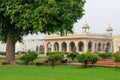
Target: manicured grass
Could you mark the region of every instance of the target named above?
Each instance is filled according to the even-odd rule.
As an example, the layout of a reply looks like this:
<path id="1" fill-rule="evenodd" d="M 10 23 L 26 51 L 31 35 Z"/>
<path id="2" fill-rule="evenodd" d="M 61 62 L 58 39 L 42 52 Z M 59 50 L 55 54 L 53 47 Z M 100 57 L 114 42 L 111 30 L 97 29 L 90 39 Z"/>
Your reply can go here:
<path id="1" fill-rule="evenodd" d="M 5 59 L 0 59 L 0 63 L 5 62 Z"/>
<path id="2" fill-rule="evenodd" d="M 45 58 L 38 58 L 34 60 L 33 63 L 39 62 L 43 62 L 47 59 Z M 24 62 L 19 59 L 17 59 L 16 62 L 19 62 L 17 63 L 22 62 Z"/>
<path id="3" fill-rule="evenodd" d="M 45 58 L 38 58 L 32 62 L 35 62 L 33 63 L 38 62 L 43 62 L 47 59 Z M 6 62 L 5 61 L 5 59 L 0 59 L 0 63 Z M 22 62 L 24 62 L 19 59 L 17 59 L 16 62 L 19 62 L 17 63 Z"/>
<path id="4" fill-rule="evenodd" d="M 33 61 L 34 62 L 43 62 L 47 59 L 45 58 L 38 58 Z"/>
<path id="5" fill-rule="evenodd" d="M 111 68 L 97 67 L 93 67 L 85 69 L 74 66 L 63 65 L 59 66 L 56 66 L 53 70 L 51 66 L 39 66 L 41 67 L 33 66 L 0 66 L 0 80 L 120 80 L 120 69 L 118 68 Z"/>

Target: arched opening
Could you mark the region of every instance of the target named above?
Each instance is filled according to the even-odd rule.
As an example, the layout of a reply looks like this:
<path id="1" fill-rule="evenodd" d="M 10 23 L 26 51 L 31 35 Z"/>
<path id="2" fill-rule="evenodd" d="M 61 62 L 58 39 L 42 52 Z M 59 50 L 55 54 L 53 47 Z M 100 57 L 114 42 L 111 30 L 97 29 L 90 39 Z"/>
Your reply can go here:
<path id="1" fill-rule="evenodd" d="M 62 51 L 67 51 L 67 45 L 64 41 L 62 44 Z"/>
<path id="2" fill-rule="evenodd" d="M 36 47 L 36 51 L 38 54 L 39 51 L 39 47 L 37 45 Z"/>
<path id="3" fill-rule="evenodd" d="M 106 50 L 104 51 L 109 52 L 110 52 L 111 48 L 110 50 L 111 45 L 110 42 L 107 42 L 106 46 Z"/>
<path id="4" fill-rule="evenodd" d="M 88 42 L 88 51 L 92 51 L 92 42 L 90 42 L 92 41 Z"/>
<path id="5" fill-rule="evenodd" d="M 98 43 L 98 51 L 101 51 L 101 43 Z"/>
<path id="6" fill-rule="evenodd" d="M 75 43 L 73 42 L 71 42 L 70 45 L 70 51 L 76 51 Z"/>
<path id="7" fill-rule="evenodd" d="M 79 51 L 84 51 L 84 43 L 83 42 L 79 42 L 78 45 Z"/>
<path id="8" fill-rule="evenodd" d="M 40 52 L 44 52 L 44 46 L 42 45 L 40 45 L 39 50 Z"/>
<path id="9" fill-rule="evenodd" d="M 50 52 L 51 52 L 52 48 L 52 45 L 49 41 L 47 44 L 47 51 Z"/>
<path id="10" fill-rule="evenodd" d="M 54 50 L 55 52 L 59 52 L 59 44 L 56 42 L 54 45 Z"/>
<path id="11" fill-rule="evenodd" d="M 97 50 L 97 44 L 96 42 L 94 47 L 95 53 Z"/>
<path id="12" fill-rule="evenodd" d="M 103 43 L 102 47 L 102 51 L 105 51 L 105 43 Z"/>

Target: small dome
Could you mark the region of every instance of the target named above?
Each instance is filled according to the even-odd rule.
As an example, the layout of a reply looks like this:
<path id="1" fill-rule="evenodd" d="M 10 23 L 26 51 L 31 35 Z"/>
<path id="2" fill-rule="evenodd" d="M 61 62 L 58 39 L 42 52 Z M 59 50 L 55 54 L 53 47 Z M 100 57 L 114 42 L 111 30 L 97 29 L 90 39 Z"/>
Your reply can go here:
<path id="1" fill-rule="evenodd" d="M 106 29 L 106 31 L 113 31 L 112 27 L 110 26 L 109 25 Z"/>

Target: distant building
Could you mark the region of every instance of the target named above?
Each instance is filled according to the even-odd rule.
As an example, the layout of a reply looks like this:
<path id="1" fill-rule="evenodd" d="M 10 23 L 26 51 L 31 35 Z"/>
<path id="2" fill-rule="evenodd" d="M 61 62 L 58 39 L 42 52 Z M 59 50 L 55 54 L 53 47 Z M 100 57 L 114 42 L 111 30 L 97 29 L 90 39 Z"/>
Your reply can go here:
<path id="1" fill-rule="evenodd" d="M 20 48 L 21 46 L 20 50 L 21 52 L 21 50 L 27 52 L 29 50 L 39 52 L 40 51 L 40 47 L 44 45 L 44 41 L 40 39 L 27 39 L 29 40 L 24 40 L 22 44 L 21 42 Z"/>
<path id="2" fill-rule="evenodd" d="M 47 51 L 54 52 L 61 52 L 59 51 L 66 52 L 70 52 L 75 51 L 80 53 L 84 53 L 88 51 L 97 52 L 103 52 L 107 51 L 112 52 L 113 50 L 113 42 L 112 31 L 113 31 L 111 27 L 109 27 L 111 26 L 107 27 L 106 32 L 106 34 L 102 34 L 92 33 L 89 32 L 90 27 L 89 26 L 87 23 L 85 23 L 82 28 L 82 32 L 77 34 L 78 33 L 70 34 L 66 35 L 68 36 L 61 36 L 57 34 L 51 35 L 46 35 L 44 39 L 45 43 L 45 52 L 49 52 Z"/>
<path id="3" fill-rule="evenodd" d="M 27 40 L 23 40 L 23 42 L 19 43 L 21 42 L 18 42 L 16 43 L 15 52 L 21 51 L 25 51 L 26 52 L 30 50 L 33 51 L 40 52 L 40 49 L 43 48 L 44 48 L 44 41 L 40 39 L 29 39 Z M 6 50 L 6 44 L 0 43 L 0 53 L 1 51 L 5 52 Z"/>
<path id="4" fill-rule="evenodd" d="M 5 52 L 6 50 L 6 44 L 5 43 L 1 43 L 0 41 L 0 52 Z"/>
<path id="5" fill-rule="evenodd" d="M 15 50 L 16 52 L 20 51 L 24 51 L 26 52 L 30 50 L 32 51 L 41 52 L 39 51 L 44 52 L 62 52 L 60 51 L 65 52 L 70 52 L 75 51 L 80 53 L 84 53 L 88 51 L 90 51 L 94 53 L 97 52 L 104 52 L 106 51 L 111 52 L 115 51 L 113 52 L 120 52 L 120 35 L 118 36 L 114 36 L 113 38 L 112 33 L 113 29 L 109 26 L 106 28 L 106 32 L 105 34 L 91 33 L 89 31 L 90 28 L 88 24 L 86 22 L 82 27 L 82 32 L 80 33 L 69 34 L 66 36 L 61 36 L 57 33 L 58 34 L 49 35 L 45 35 L 45 38 L 43 39 L 33 39 L 23 40 L 23 42 L 17 42 L 16 45 Z M 0 52 L 3 51 L 5 52 L 6 50 L 6 44 L 0 43 Z"/>

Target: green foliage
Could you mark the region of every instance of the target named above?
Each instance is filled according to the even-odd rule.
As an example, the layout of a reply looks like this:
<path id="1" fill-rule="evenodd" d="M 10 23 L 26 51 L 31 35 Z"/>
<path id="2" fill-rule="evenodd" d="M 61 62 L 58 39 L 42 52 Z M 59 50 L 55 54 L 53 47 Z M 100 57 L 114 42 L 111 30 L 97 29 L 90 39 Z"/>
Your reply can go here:
<path id="1" fill-rule="evenodd" d="M 39 54 L 44 54 L 44 52 L 39 52 Z"/>
<path id="2" fill-rule="evenodd" d="M 54 52 L 53 53 L 49 53 L 48 55 L 48 59 L 51 63 L 51 67 L 52 65 L 54 70 L 55 63 L 58 61 L 61 61 L 63 59 L 64 55 Z"/>
<path id="3" fill-rule="evenodd" d="M 79 62 L 84 64 L 84 67 L 87 67 L 87 63 L 89 62 L 93 62 L 91 63 L 94 64 L 97 62 L 98 58 L 97 56 L 91 53 L 86 53 L 84 54 L 79 54 L 77 57 L 77 59 Z"/>
<path id="4" fill-rule="evenodd" d="M 28 50 L 28 52 L 26 53 L 31 54 L 38 54 L 34 51 Z"/>
<path id="5" fill-rule="evenodd" d="M 29 64 L 29 62 L 33 62 L 37 57 L 37 54 L 31 53 L 27 53 L 29 54 L 25 54 L 19 59 L 23 61 L 24 61 L 25 64 Z"/>
<path id="6" fill-rule="evenodd" d="M 115 58 L 114 61 L 116 62 L 120 62 L 120 54 L 118 54 L 113 57 Z"/>
<path id="7" fill-rule="evenodd" d="M 48 60 L 51 61 L 60 61 L 63 57 L 63 55 L 55 52 L 48 54 Z"/>
<path id="8" fill-rule="evenodd" d="M 90 61 L 93 63 L 91 64 L 95 64 L 98 60 L 99 59 L 96 55 L 92 54 L 91 56 L 90 54 Z"/>
<path id="9" fill-rule="evenodd" d="M 111 59 L 112 57 L 112 53 L 106 52 L 104 53 L 98 53 L 97 55 L 101 57 L 103 59 Z"/>
<path id="10" fill-rule="evenodd" d="M 68 54 L 67 57 L 72 59 L 72 61 L 75 59 L 78 54 L 77 52 L 72 52 Z"/>
<path id="11" fill-rule="evenodd" d="M 19 0 L 21 1 L 15 0 L 0 0 L 0 40 L 4 42 L 6 42 L 8 36 L 14 42 L 21 41 L 24 35 L 25 36 L 29 34 L 29 33 L 32 34 L 36 33 L 37 34 L 38 32 L 43 33 L 47 33 L 49 34 L 57 32 L 61 32 L 61 35 L 68 32 L 72 32 L 73 24 L 84 15 L 84 9 L 83 9 L 85 2 L 85 0 L 69 0 L 71 1 L 65 0 Z"/>
<path id="12" fill-rule="evenodd" d="M 84 14 L 84 9 L 85 0 L 48 0 L 0 0 L 0 41 L 4 42 L 11 41 L 11 43 L 15 44 L 18 41 L 22 41 L 23 37 L 29 34 L 38 34 L 39 32 L 42 33 L 47 34 L 52 34 L 58 32 L 60 32 L 62 36 L 63 35 L 69 33 L 73 33 L 72 29 L 75 22 L 77 22 L 78 19 L 82 18 L 82 17 Z M 12 45 L 13 48 L 11 48 L 13 50 L 8 50 L 7 53 L 11 55 L 11 57 L 6 56 L 6 60 L 10 62 L 14 62 L 14 55 L 11 54 L 15 52 L 14 50 Z M 11 53 L 8 51 L 13 51 Z M 10 43 L 9 45 L 6 46 L 10 46 Z M 7 59 L 10 58 L 10 60 Z"/>

